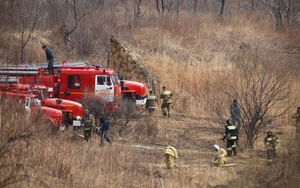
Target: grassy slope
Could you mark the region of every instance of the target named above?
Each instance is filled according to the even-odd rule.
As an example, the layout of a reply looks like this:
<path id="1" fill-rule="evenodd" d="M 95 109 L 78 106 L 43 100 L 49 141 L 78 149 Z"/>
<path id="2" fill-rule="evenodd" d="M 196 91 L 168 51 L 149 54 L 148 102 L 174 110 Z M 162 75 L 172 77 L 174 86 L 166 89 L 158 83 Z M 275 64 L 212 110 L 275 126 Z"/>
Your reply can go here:
<path id="1" fill-rule="evenodd" d="M 248 170 L 257 168 L 254 164 L 260 165 L 265 163 L 261 141 L 257 145 L 258 150 L 241 153 L 236 160 L 240 165 L 236 168 L 228 168 L 224 169 L 201 167 L 176 169 L 170 172 L 163 168 L 162 150 L 149 150 L 127 146 L 129 142 L 137 142 L 148 145 L 163 145 L 172 144 L 178 148 L 180 157 L 178 164 L 206 164 L 211 160 L 212 151 L 208 148 L 219 139 L 224 129 L 212 124 L 208 123 L 201 118 L 213 110 L 215 97 L 223 97 L 226 110 L 230 100 L 219 93 L 215 93 L 209 88 L 209 83 L 229 74 L 233 63 L 243 56 L 247 57 L 254 53 L 261 59 L 265 59 L 269 61 L 280 61 L 285 63 L 294 70 L 299 70 L 299 36 L 299 32 L 293 32 L 292 38 L 288 33 L 277 33 L 272 30 L 271 22 L 266 18 L 260 15 L 241 14 L 235 17 L 227 18 L 221 23 L 212 15 L 188 15 L 183 12 L 181 17 L 169 15 L 161 17 L 151 14 L 145 16 L 135 24 L 127 24 L 121 19 L 122 15 L 118 15 L 119 21 L 114 29 L 109 22 L 104 25 L 103 34 L 100 42 L 102 50 L 94 53 L 94 57 L 105 56 L 105 43 L 106 37 L 113 33 L 126 43 L 138 56 L 147 67 L 151 71 L 160 79 L 162 83 L 173 91 L 176 99 L 174 103 L 175 113 L 175 118 L 171 120 L 162 119 L 157 111 L 158 120 L 153 127 L 147 125 L 141 120 L 137 120 L 130 124 L 118 138 L 115 128 L 111 128 L 111 134 L 117 143 L 112 147 L 99 148 L 98 143 L 95 138 L 91 144 L 73 138 L 71 131 L 60 134 L 56 136 L 48 135 L 33 140 L 23 146 L 21 159 L 13 153 L 14 160 L 21 161 L 29 167 L 24 171 L 51 187 L 204 187 L 228 184 L 236 174 L 242 174 Z M 38 61 L 44 60 L 37 49 L 41 41 L 29 45 Z M 55 41 L 55 37 L 44 33 L 36 40 Z M 28 187 L 45 186 L 35 181 L 21 185 Z M 59 58 L 64 59 L 64 54 L 60 54 L 60 46 L 55 46 L 54 50 Z M 288 138 L 291 134 L 285 131 L 280 138 Z M 298 83 L 296 75 L 292 80 Z M 299 85 L 293 91 L 299 92 Z M 82 59 L 75 56 L 69 59 Z M 193 115 L 187 118 L 186 114 Z M 180 113 L 185 113 L 183 117 Z"/>

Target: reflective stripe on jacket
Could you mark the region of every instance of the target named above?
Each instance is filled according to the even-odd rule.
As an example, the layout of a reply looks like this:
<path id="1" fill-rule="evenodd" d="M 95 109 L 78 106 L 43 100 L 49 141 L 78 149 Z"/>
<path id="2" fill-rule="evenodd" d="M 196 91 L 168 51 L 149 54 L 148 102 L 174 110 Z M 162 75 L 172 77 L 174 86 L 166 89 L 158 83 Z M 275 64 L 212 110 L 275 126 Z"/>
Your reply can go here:
<path id="1" fill-rule="evenodd" d="M 146 107 L 149 108 L 156 108 L 157 101 L 157 97 L 154 95 L 149 95 L 148 99 L 147 97 Z"/>
<path id="2" fill-rule="evenodd" d="M 224 139 L 227 138 L 229 140 L 237 140 L 238 138 L 238 131 L 236 127 L 236 126 L 233 125 L 229 125 L 225 127 L 225 131 L 223 139 L 224 137 Z"/>
<path id="3" fill-rule="evenodd" d="M 267 149 L 276 149 L 276 145 L 277 146 L 279 142 L 279 138 L 278 140 L 277 136 L 273 135 L 271 136 L 267 136 L 265 139 L 266 150 Z"/>
<path id="4" fill-rule="evenodd" d="M 171 103 L 172 101 L 171 100 L 172 96 L 172 92 L 168 91 L 163 91 L 160 96 L 160 98 L 164 99 L 163 100 L 163 103 Z"/>
<path id="5" fill-rule="evenodd" d="M 91 114 L 87 115 L 89 116 L 83 115 L 82 120 L 82 122 L 84 130 L 91 130 L 94 125 L 95 125 L 95 120 L 93 115 Z"/>
<path id="6" fill-rule="evenodd" d="M 296 125 L 298 126 L 300 126 L 300 114 L 297 113 L 293 115 L 292 118 L 295 119 L 296 119 Z M 299 127 L 299 128 L 300 128 L 300 127 Z"/>

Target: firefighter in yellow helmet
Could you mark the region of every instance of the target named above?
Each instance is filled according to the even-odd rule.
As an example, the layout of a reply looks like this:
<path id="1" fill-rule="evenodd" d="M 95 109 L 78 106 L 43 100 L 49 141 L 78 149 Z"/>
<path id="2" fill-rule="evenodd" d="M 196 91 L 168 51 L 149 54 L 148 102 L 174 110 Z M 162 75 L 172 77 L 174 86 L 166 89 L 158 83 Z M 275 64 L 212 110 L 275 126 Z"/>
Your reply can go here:
<path id="1" fill-rule="evenodd" d="M 171 108 L 170 106 L 172 102 L 171 100 L 172 96 L 172 92 L 165 89 L 167 88 L 164 86 L 162 87 L 163 91 L 160 96 L 161 99 L 163 99 L 163 102 L 161 106 L 162 112 L 164 116 L 166 116 L 170 117 L 171 115 Z"/>
<path id="2" fill-rule="evenodd" d="M 152 117 L 155 110 L 157 106 L 157 99 L 156 94 L 155 96 L 151 90 L 147 99 L 146 105 L 146 109 L 147 109 L 149 113 L 149 117 Z"/>
<path id="3" fill-rule="evenodd" d="M 175 160 L 179 159 L 178 158 L 178 154 L 176 148 L 172 147 L 173 146 L 168 146 L 164 151 L 164 158 L 166 165 L 167 168 L 170 169 L 174 168 L 175 164 Z"/>
<path id="4" fill-rule="evenodd" d="M 297 113 L 296 113 L 291 117 L 294 119 L 296 119 L 296 139 L 300 139 L 300 107 L 297 108 Z"/>
<path id="5" fill-rule="evenodd" d="M 277 146 L 279 142 L 279 140 L 276 135 L 274 135 L 270 130 L 267 132 L 267 136 L 266 136 L 264 141 L 266 148 L 267 151 L 268 165 L 270 165 L 276 162 L 276 152 Z"/>
<path id="6" fill-rule="evenodd" d="M 227 157 L 227 153 L 225 149 L 221 148 L 219 147 L 221 146 L 215 145 L 213 147 L 217 153 L 216 152 L 211 162 L 211 164 L 218 166 L 224 166 L 225 162 L 226 164 L 227 162 L 228 161 L 226 157 Z"/>

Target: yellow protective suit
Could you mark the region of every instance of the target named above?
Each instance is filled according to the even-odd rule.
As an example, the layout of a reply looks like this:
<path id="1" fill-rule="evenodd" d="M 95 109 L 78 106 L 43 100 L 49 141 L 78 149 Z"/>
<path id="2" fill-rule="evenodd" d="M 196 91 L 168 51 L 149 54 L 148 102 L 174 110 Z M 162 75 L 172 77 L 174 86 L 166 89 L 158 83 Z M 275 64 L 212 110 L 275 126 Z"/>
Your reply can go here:
<path id="1" fill-rule="evenodd" d="M 225 149 L 221 148 L 220 148 L 214 156 L 211 163 L 212 163 L 219 166 L 224 166 L 225 162 L 226 164 L 227 162 L 228 161 L 226 157 L 227 155 L 227 153 Z"/>
<path id="2" fill-rule="evenodd" d="M 173 146 L 169 146 L 165 149 L 164 154 L 165 159 L 166 167 L 169 169 L 173 168 L 175 165 L 175 160 L 178 159 L 178 154 L 176 148 L 172 147 Z"/>

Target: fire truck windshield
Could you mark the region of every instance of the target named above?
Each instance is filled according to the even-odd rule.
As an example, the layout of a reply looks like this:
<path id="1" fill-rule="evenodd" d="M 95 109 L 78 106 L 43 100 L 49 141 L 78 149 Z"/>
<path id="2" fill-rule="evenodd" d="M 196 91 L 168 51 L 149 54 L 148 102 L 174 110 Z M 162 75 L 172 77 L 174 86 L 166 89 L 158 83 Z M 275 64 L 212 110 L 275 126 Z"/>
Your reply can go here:
<path id="1" fill-rule="evenodd" d="M 41 97 L 43 97 L 41 93 L 41 91 L 37 90 L 33 90 L 33 92 L 31 92 L 39 98 L 37 99 L 44 99 Z"/>
<path id="2" fill-rule="evenodd" d="M 115 74 L 111 76 L 112 81 L 114 85 L 118 85 L 118 76 Z"/>
<path id="3" fill-rule="evenodd" d="M 42 97 L 43 99 L 48 98 L 49 98 L 48 92 L 45 88 L 43 91 L 42 89 Z"/>
<path id="4" fill-rule="evenodd" d="M 35 95 L 39 98 L 37 99 L 43 100 L 41 99 L 49 98 L 48 93 L 46 89 L 41 89 L 43 90 L 34 90 L 33 93 Z"/>

